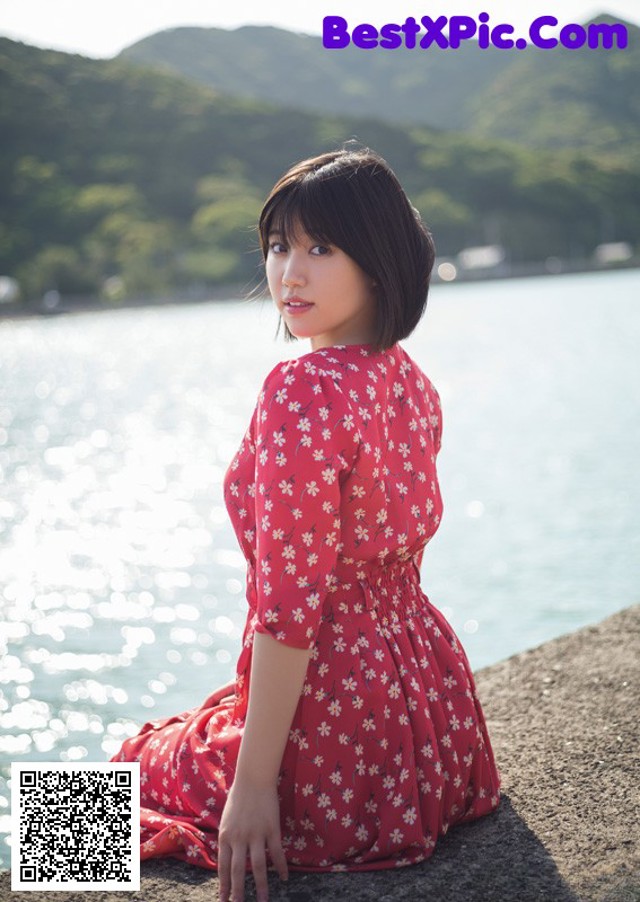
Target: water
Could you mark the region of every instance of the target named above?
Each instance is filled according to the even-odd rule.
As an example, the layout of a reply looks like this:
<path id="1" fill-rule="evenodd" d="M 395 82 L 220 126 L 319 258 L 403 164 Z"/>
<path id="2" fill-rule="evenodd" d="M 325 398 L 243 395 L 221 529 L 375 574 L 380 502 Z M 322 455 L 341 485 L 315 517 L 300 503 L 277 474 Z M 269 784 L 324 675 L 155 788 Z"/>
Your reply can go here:
<path id="1" fill-rule="evenodd" d="M 222 501 L 222 478 L 248 424 L 263 377 L 279 361 L 309 351 L 308 344 L 274 341 L 276 318 L 270 302 L 237 302 L 114 311 L 0 323 L 0 835 L 0 868 L 10 866 L 8 779 L 11 761 L 106 761 L 143 722 L 197 706 L 216 686 L 231 679 L 245 617 L 244 565 Z M 636 474 L 640 435 L 638 387 L 640 383 L 640 271 L 435 286 L 420 330 L 402 344 L 437 386 L 443 402 L 443 442 L 438 467 L 444 503 L 443 521 L 423 560 L 422 582 L 431 600 L 450 618 L 475 670 L 640 601 L 640 482 Z"/>

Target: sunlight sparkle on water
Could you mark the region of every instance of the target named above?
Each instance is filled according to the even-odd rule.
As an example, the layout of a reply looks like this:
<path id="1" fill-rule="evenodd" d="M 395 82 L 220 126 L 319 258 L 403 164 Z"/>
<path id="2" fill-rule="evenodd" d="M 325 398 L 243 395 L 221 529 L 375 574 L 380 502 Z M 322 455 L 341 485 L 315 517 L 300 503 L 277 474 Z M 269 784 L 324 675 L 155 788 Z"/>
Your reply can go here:
<path id="1" fill-rule="evenodd" d="M 255 326 L 255 309 L 225 302 L 0 323 L 0 482 L 0 799 L 4 797 L 9 759 L 39 755 L 61 760 L 108 759 L 119 750 L 123 738 L 135 735 L 154 708 L 167 714 L 195 705 L 232 676 L 246 614 L 245 563 L 223 502 L 222 478 L 248 426 L 262 378 L 279 361 L 307 350 L 284 347 Z M 443 527 L 425 556 L 421 578 L 430 599 L 459 632 L 472 665 L 481 666 L 613 612 L 637 598 L 640 500 L 635 472 L 640 420 L 628 388 L 640 380 L 639 274 L 630 272 L 478 284 L 435 286 L 429 317 L 403 345 L 434 382 L 444 404 L 444 443 L 438 464 L 445 504 Z M 8 841 L 0 837 L 0 867 L 5 864 Z"/>
<path id="2" fill-rule="evenodd" d="M 68 652 L 57 654 L 51 654 L 43 663 L 43 671 L 50 675 L 61 673 L 65 671 L 73 671 L 86 670 L 92 672 L 107 671 L 122 665 L 126 659 L 121 655 L 113 655 L 104 653 L 90 654 L 76 654 Z"/>

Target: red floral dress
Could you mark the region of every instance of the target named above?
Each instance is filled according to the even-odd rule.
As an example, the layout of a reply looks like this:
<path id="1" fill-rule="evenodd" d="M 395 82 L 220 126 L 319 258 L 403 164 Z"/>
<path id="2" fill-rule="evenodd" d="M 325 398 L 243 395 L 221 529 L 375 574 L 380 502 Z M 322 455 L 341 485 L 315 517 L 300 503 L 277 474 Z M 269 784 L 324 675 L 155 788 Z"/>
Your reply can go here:
<path id="1" fill-rule="evenodd" d="M 215 706 L 208 701 L 178 715 L 145 723 L 111 760 L 141 762 L 141 859 L 166 855 L 206 868 L 216 869 L 218 829 L 227 794 L 232 783 L 247 709 L 253 637 L 259 630 L 286 644 L 312 650 L 307 676 L 291 728 L 279 775 L 282 842 L 292 870 L 353 871 L 412 865 L 431 856 L 438 837 L 454 825 L 483 816 L 499 806 L 500 780 L 468 659 L 451 626 L 422 590 L 419 571 L 423 550 L 438 528 L 443 508 L 435 467 L 442 431 L 440 400 L 435 387 L 398 343 L 385 352 L 374 352 L 370 345 L 342 345 L 320 349 L 276 365 L 266 377 L 248 429 L 223 479 L 225 503 L 247 563 L 248 615 L 237 670 L 235 700 Z"/>

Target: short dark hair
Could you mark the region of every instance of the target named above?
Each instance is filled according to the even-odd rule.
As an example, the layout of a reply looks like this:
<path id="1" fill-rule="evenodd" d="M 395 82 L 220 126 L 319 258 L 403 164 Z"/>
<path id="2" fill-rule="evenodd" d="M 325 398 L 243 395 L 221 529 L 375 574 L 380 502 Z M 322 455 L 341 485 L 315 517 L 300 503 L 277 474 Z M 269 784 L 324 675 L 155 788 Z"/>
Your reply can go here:
<path id="1" fill-rule="evenodd" d="M 292 166 L 277 182 L 266 200 L 259 219 L 258 228 L 263 260 L 267 259 L 270 232 L 277 231 L 286 244 L 299 226 L 314 240 L 336 246 L 353 259 L 376 284 L 376 333 L 373 343 L 376 350 L 385 350 L 411 334 L 425 312 L 430 279 L 435 257 L 435 249 L 432 235 L 411 203 L 387 162 L 369 148 L 353 150 L 344 148 L 301 161 Z M 285 341 L 298 340 L 285 325 Z"/>

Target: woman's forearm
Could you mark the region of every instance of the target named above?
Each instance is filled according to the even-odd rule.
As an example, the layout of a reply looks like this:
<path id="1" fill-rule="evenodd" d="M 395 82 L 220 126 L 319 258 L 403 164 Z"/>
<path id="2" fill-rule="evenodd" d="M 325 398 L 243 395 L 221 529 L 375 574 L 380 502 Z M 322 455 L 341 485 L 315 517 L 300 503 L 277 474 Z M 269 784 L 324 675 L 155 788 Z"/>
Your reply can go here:
<path id="1" fill-rule="evenodd" d="M 236 780 L 264 787 L 275 786 L 290 728 L 303 687 L 311 651 L 282 644 L 267 634 L 255 633 L 254 640 L 247 716 L 236 769 Z"/>

